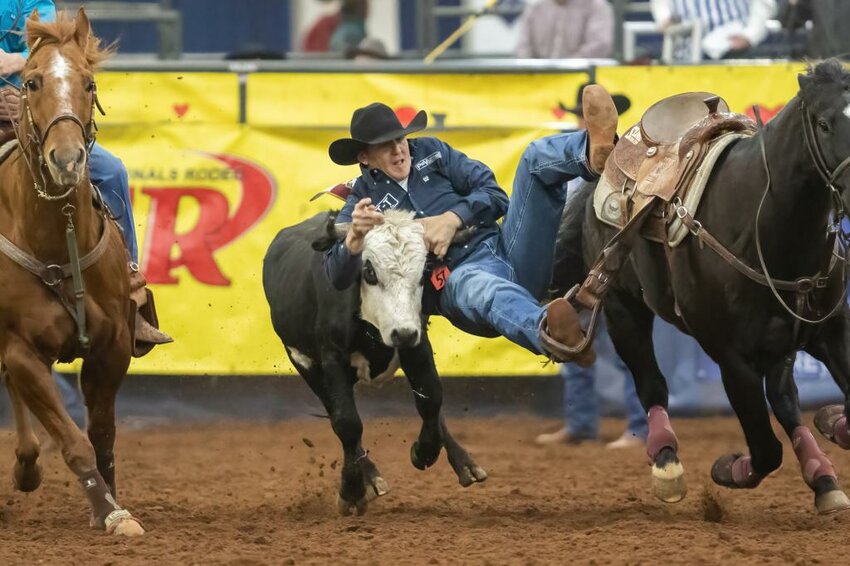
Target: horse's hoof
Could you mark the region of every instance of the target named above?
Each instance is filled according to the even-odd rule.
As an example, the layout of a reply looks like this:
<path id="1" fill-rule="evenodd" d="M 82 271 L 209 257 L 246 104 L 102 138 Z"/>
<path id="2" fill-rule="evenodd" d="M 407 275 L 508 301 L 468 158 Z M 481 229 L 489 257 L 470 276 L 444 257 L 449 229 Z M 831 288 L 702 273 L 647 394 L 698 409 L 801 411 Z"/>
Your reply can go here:
<path id="1" fill-rule="evenodd" d="M 484 482 L 488 477 L 488 476 L 485 470 L 474 463 L 463 466 L 458 475 L 459 482 L 462 487 L 468 487 L 476 483 Z"/>
<path id="2" fill-rule="evenodd" d="M 430 458 L 421 458 L 419 452 L 420 452 L 419 448 L 420 444 L 418 440 L 412 444 L 410 454 L 412 465 L 416 468 L 423 471 L 433 465 L 437 460 L 439 458 L 440 450 L 436 450 L 434 455 Z"/>
<path id="3" fill-rule="evenodd" d="M 376 476 L 370 479 L 364 479 L 364 485 L 366 489 L 366 499 L 370 501 L 387 494 L 390 490 L 388 482 L 380 476 Z"/>
<path id="4" fill-rule="evenodd" d="M 834 513 L 850 509 L 850 498 L 842 491 L 839 489 L 830 491 L 815 497 L 815 506 L 818 514 L 825 515 Z"/>
<path id="5" fill-rule="evenodd" d="M 145 531 L 140 521 L 133 517 L 127 510 L 122 509 L 114 511 L 108 515 L 104 521 L 105 529 L 107 533 L 121 536 L 132 537 L 144 535 Z"/>
<path id="6" fill-rule="evenodd" d="M 338 494 L 337 501 L 337 507 L 341 516 L 350 516 L 353 510 L 358 517 L 362 515 L 366 512 L 368 505 L 368 501 L 365 496 L 356 502 L 350 502 L 342 498 L 342 496 Z"/>
<path id="7" fill-rule="evenodd" d="M 758 486 L 761 482 L 763 478 L 752 469 L 751 457 L 738 453 L 720 456 L 712 466 L 711 473 L 711 477 L 715 484 L 732 489 L 752 489 Z"/>
<path id="8" fill-rule="evenodd" d="M 652 482 L 653 492 L 657 498 L 667 503 L 676 503 L 684 499 L 687 493 L 687 487 L 682 464 L 678 461 L 670 461 L 662 466 L 652 465 Z"/>
<path id="9" fill-rule="evenodd" d="M 850 433 L 847 429 L 847 422 L 844 412 L 843 406 L 835 404 L 823 407 L 816 412 L 814 418 L 814 424 L 817 430 L 829 441 L 834 443 L 844 449 L 850 449 Z"/>
<path id="10" fill-rule="evenodd" d="M 40 464 L 34 463 L 31 465 L 22 465 L 20 461 L 15 463 L 13 475 L 13 483 L 16 490 L 23 492 L 33 492 L 39 487 L 42 481 L 42 469 Z"/>

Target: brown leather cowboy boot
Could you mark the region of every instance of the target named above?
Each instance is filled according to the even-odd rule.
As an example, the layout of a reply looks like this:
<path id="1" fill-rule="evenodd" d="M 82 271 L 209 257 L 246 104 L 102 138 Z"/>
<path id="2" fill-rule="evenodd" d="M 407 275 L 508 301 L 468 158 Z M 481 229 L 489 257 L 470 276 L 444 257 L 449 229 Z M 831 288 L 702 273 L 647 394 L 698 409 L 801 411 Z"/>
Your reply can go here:
<path id="1" fill-rule="evenodd" d="M 617 134 L 618 114 L 612 98 L 605 88 L 597 84 L 592 84 L 585 87 L 582 92 L 582 111 L 588 135 L 588 165 L 594 173 L 599 174 L 603 172 L 606 160 L 613 150 Z"/>
<path id="2" fill-rule="evenodd" d="M 545 328 L 541 328 L 541 334 L 545 333 L 552 339 L 559 343 L 572 348 L 577 348 L 584 341 L 585 336 L 581 326 L 580 317 L 571 303 L 566 298 L 559 298 L 554 300 L 547 305 L 547 311 Z M 588 367 L 594 363 L 596 358 L 595 350 L 590 346 L 572 359 L 562 359 L 553 353 L 553 357 L 558 361 L 575 363 L 582 367 Z"/>
<path id="3" fill-rule="evenodd" d="M 157 328 L 158 322 L 152 293 L 146 286 L 146 280 L 140 271 L 131 267 L 130 272 L 130 298 L 136 306 L 134 329 L 134 357 L 140 357 L 149 352 L 155 345 L 169 343 L 174 341 L 172 337 Z"/>

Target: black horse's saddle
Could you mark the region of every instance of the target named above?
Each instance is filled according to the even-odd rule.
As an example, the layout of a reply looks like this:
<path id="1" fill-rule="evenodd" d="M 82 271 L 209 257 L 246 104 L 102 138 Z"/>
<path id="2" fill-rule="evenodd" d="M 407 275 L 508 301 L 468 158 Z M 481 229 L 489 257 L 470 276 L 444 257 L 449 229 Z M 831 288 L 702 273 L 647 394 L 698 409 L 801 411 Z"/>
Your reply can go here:
<path id="1" fill-rule="evenodd" d="M 749 136 L 756 131 L 752 120 L 742 115 L 730 113 L 727 104 L 720 97 L 707 92 L 691 92 L 677 95 L 661 100 L 647 110 L 639 123 L 634 126 L 620 139 L 608 160 L 594 199 L 598 217 L 602 220 L 612 224 L 612 213 L 619 213 L 616 225 L 624 226 L 634 214 L 655 197 L 669 203 L 676 198 L 683 199 L 714 142 L 729 133 L 743 133 Z M 643 234 L 657 241 L 665 241 L 666 221 L 662 210 L 644 224 Z"/>

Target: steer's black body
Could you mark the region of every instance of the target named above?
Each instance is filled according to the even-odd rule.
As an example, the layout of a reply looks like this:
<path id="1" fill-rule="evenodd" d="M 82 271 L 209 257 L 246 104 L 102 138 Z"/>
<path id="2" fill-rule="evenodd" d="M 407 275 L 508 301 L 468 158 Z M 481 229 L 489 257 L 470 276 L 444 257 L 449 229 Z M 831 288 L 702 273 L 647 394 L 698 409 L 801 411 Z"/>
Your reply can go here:
<path id="1" fill-rule="evenodd" d="M 327 409 L 334 431 L 343 444 L 344 461 L 340 491 L 340 510 L 347 514 L 353 506 L 362 513 L 369 498 L 386 493 L 387 485 L 361 445 L 362 423 L 356 409 L 353 388 L 358 379 L 358 369 L 352 365 L 352 355 L 359 352 L 369 365 L 365 378 L 396 370 L 395 353 L 415 393 L 416 406 L 424 423 L 418 440 L 412 447 L 411 458 L 416 468 L 425 469 L 435 462 L 443 445 L 462 486 L 486 479 L 486 474 L 452 438 L 441 417 L 442 390 L 424 323 L 419 345 L 396 350 L 383 344 L 376 329 L 359 318 L 360 291 L 359 283 L 343 291 L 335 289 L 324 274 L 322 264 L 323 250 L 336 242 L 333 231 L 334 214 L 322 213 L 292 227 L 281 230 L 274 239 L 264 259 L 263 284 L 270 307 L 273 326 L 285 347 L 290 360 Z"/>

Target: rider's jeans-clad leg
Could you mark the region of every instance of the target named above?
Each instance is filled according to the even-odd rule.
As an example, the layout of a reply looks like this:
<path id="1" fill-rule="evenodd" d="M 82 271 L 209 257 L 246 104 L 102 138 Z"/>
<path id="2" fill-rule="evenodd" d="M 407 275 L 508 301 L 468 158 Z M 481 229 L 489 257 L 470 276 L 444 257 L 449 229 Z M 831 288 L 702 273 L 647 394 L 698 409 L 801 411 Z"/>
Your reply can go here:
<path id="1" fill-rule="evenodd" d="M 128 173 L 121 160 L 96 143 L 91 152 L 89 165 L 91 181 L 100 191 L 111 213 L 117 220 L 122 230 L 127 247 L 134 262 L 138 262 L 138 250 L 133 212 L 130 200 Z"/>
<path id="2" fill-rule="evenodd" d="M 530 144 L 523 154 L 516 172 L 509 208 L 503 224 L 500 237 L 483 242 L 481 247 L 451 273 L 441 297 L 441 312 L 458 328 L 479 336 L 501 335 L 536 354 L 543 354 L 538 335 L 538 326 L 546 310 L 538 303 L 546 291 L 551 273 L 555 240 L 566 196 L 566 183 L 579 176 L 591 181 L 595 177 L 588 168 L 586 158 L 587 135 L 584 131 L 545 137 Z"/>

